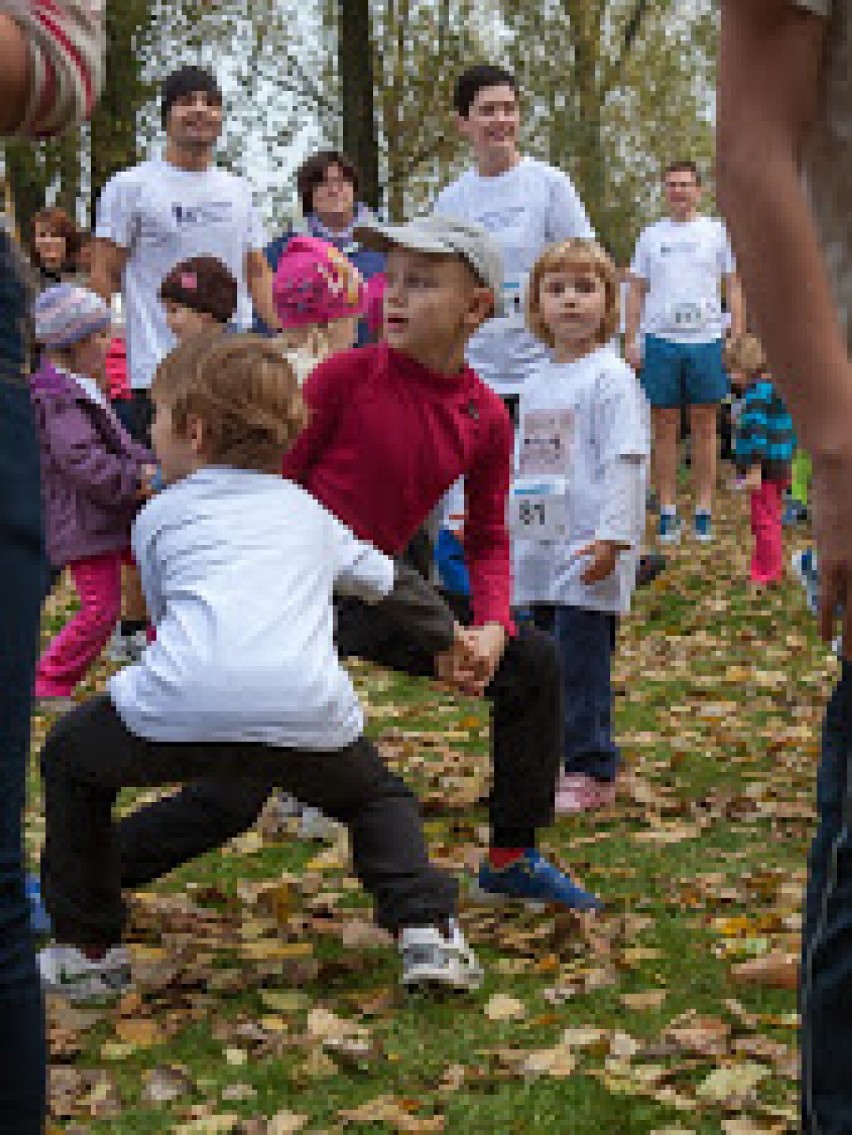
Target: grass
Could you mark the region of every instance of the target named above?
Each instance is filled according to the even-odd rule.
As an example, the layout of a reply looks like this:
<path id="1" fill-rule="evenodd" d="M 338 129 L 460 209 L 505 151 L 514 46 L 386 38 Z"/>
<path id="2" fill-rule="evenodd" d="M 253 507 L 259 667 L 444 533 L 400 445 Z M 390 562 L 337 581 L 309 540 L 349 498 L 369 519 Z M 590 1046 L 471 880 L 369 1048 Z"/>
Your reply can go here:
<path id="1" fill-rule="evenodd" d="M 51 1007 L 54 1063 L 72 1086 L 55 1104 L 54 1131 L 143 1134 L 175 1130 L 265 1132 L 263 1121 L 286 1109 L 305 1117 L 303 1132 L 441 1130 L 466 1135 L 499 1132 L 641 1135 L 665 1131 L 769 1133 L 795 1129 L 795 993 L 733 982 L 732 967 L 741 960 L 797 951 L 799 900 L 810 836 L 819 716 L 837 666 L 820 643 L 794 583 L 755 598 L 746 587 L 748 543 L 743 497 L 723 494 L 717 543 L 705 548 L 686 540 L 672 552 L 670 570 L 637 599 L 634 613 L 622 626 L 616 670 L 618 734 L 625 762 L 618 808 L 598 817 L 561 820 L 543 836 L 543 847 L 608 901 L 607 915 L 598 921 L 463 907 L 463 925 L 489 971 L 483 991 L 470 998 L 438 1001 L 399 994 L 396 952 L 388 945 L 347 945 L 369 915 L 343 861 L 321 846 L 251 834 L 225 851 L 186 866 L 137 900 L 131 937 L 138 955 L 160 966 L 178 958 L 171 982 L 158 979 L 93 1023 L 65 1018 Z M 369 704 L 370 732 L 387 743 L 387 755 L 424 795 L 430 844 L 440 861 L 461 871 L 475 864 L 485 844 L 485 813 L 473 804 L 487 777 L 487 717 L 481 705 L 452 697 L 433 686 L 355 665 L 356 682 Z M 310 1036 L 310 1013 L 320 1006 L 363 1030 L 367 1052 L 354 1057 Z M 600 1030 L 574 1044 L 571 1075 L 533 1074 L 523 1060 L 556 1045 L 567 1028 Z M 690 1014 L 728 1026 L 721 1050 L 671 1040 L 671 1024 Z M 171 1103 L 153 1103 L 143 1095 L 147 1076 L 179 1065 L 186 1091 Z M 340 1113 L 387 1095 L 397 1102 L 391 1123 L 344 1120 Z M 34 760 L 28 823 L 28 849 L 34 859 L 44 832 Z M 277 921 L 252 904 L 249 884 L 277 883 Z M 61 588 L 45 611 L 45 635 L 67 618 L 71 594 Z M 512 1020 L 489 1019 L 495 993 L 520 1001 Z M 706 1082 L 716 1068 L 731 1069 L 734 1087 L 714 1093 Z M 153 1021 L 154 1034 L 124 1034 L 127 1021 Z M 94 1091 L 82 1073 L 100 1069 L 105 1077 Z M 108 668 L 99 666 L 86 690 L 101 688 Z M 745 1084 L 755 1066 L 763 1071 L 756 1089 Z M 250 959 L 241 946 L 252 939 L 259 947 Z M 37 720 L 35 749 L 47 725 Z"/>

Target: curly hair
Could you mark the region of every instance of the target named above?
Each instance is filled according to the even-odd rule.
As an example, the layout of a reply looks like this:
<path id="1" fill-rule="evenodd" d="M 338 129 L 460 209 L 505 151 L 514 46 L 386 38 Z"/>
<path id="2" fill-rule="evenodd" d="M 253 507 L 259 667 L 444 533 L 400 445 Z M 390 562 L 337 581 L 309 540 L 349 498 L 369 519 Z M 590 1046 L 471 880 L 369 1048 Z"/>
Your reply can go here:
<path id="1" fill-rule="evenodd" d="M 572 238 L 563 242 L 549 246 L 541 255 L 535 264 L 530 275 L 527 290 L 527 325 L 531 333 L 550 348 L 554 346 L 552 333 L 545 323 L 541 311 L 541 287 L 546 274 L 566 271 L 589 271 L 604 283 L 606 299 L 606 309 L 597 338 L 601 345 L 606 344 L 618 334 L 620 323 L 620 289 L 615 264 L 607 252 L 595 241 L 584 238 Z"/>
<path id="2" fill-rule="evenodd" d="M 194 336 L 177 347 L 159 366 L 152 385 L 152 397 L 168 405 L 176 434 L 185 434 L 189 417 L 199 418 L 204 428 L 207 456 L 216 463 L 253 470 L 274 471 L 307 421 L 307 411 L 293 369 L 274 341 L 257 335 L 229 335 L 215 331 Z"/>
<path id="3" fill-rule="evenodd" d="M 762 343 L 755 335 L 747 333 L 729 341 L 726 345 L 724 353 L 724 361 L 726 369 L 740 373 L 749 378 L 761 375 L 767 371 L 768 363 Z"/>

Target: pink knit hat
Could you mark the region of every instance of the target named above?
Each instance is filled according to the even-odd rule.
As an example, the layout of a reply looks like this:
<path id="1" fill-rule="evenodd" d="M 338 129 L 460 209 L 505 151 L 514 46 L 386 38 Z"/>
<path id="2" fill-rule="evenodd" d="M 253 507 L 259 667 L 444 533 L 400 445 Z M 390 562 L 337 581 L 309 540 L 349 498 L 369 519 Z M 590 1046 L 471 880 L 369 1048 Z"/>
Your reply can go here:
<path id="1" fill-rule="evenodd" d="M 273 294 L 277 312 L 283 327 L 292 328 L 343 318 L 363 315 L 366 309 L 367 292 L 361 273 L 334 246 L 313 237 L 300 235 L 292 238 L 280 258 L 275 276 Z"/>

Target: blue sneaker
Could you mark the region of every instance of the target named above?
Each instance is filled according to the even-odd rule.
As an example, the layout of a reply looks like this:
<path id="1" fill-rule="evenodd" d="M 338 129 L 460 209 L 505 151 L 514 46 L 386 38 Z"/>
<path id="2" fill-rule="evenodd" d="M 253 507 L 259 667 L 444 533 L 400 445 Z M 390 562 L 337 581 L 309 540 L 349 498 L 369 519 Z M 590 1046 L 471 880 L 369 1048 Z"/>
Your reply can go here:
<path id="1" fill-rule="evenodd" d="M 30 910 L 30 925 L 32 933 L 38 937 L 48 937 L 51 933 L 52 927 L 50 918 L 43 904 L 39 876 L 29 873 L 25 877 L 25 891 Z"/>
<path id="2" fill-rule="evenodd" d="M 574 909 L 589 911 L 603 909 L 600 900 L 574 883 L 568 875 L 560 870 L 534 849 L 527 849 L 521 858 L 503 869 L 493 868 L 487 860 L 481 864 L 477 878 L 478 890 L 476 895 L 481 901 L 502 902 L 514 900 L 536 905 L 554 904 Z"/>
<path id="3" fill-rule="evenodd" d="M 790 498 L 785 501 L 782 517 L 782 525 L 785 527 L 793 527 L 808 520 L 808 509 L 800 502 L 792 498 Z"/>
<path id="4" fill-rule="evenodd" d="M 802 551 L 794 553 L 791 559 L 791 570 L 805 591 L 807 604 L 811 613 L 817 614 L 819 609 L 819 579 L 816 552 L 810 547 Z"/>
<path id="5" fill-rule="evenodd" d="M 706 510 L 697 510 L 694 515 L 693 530 L 694 537 L 698 542 L 705 543 L 709 543 L 713 540 L 712 517 L 711 513 Z"/>
<path id="6" fill-rule="evenodd" d="M 658 528 L 658 539 L 661 544 L 674 544 L 680 541 L 681 533 L 681 523 L 676 511 L 662 510 L 659 515 Z"/>

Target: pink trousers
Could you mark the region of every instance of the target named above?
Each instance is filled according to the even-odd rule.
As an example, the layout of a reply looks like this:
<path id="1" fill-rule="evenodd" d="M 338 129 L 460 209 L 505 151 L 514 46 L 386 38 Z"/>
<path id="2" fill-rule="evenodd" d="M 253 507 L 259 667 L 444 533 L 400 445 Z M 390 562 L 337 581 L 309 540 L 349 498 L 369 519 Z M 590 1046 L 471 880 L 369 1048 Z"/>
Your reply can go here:
<path id="1" fill-rule="evenodd" d="M 783 485 L 777 481 L 764 480 L 759 490 L 752 490 L 750 494 L 751 528 L 754 540 L 750 577 L 752 582 L 763 585 L 776 582 L 783 577 L 782 500 Z"/>
<path id="2" fill-rule="evenodd" d="M 120 615 L 121 605 L 121 566 L 129 560 L 129 553 L 120 551 L 102 554 L 78 560 L 68 566 L 80 600 L 80 609 L 51 642 L 39 661 L 36 675 L 35 692 L 37 697 L 70 696 L 76 686 L 100 655 Z"/>

